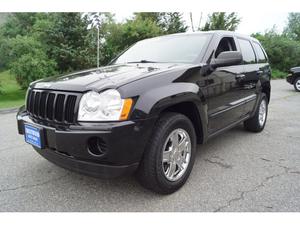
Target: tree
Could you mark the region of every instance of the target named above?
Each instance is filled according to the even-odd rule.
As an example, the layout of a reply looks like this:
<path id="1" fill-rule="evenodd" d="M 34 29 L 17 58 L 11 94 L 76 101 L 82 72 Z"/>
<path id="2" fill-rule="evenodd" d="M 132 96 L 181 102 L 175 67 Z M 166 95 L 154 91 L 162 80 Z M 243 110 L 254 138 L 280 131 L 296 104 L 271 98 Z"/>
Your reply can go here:
<path id="1" fill-rule="evenodd" d="M 124 23 L 113 23 L 107 24 L 106 32 L 103 38 L 102 49 L 102 54 L 104 57 L 102 60 L 102 65 L 107 63 L 121 52 L 136 42 L 144 39 L 158 36 L 163 34 L 161 28 L 151 19 L 140 16 L 136 16 L 132 19 L 128 20 Z"/>
<path id="2" fill-rule="evenodd" d="M 224 12 L 214 12 L 208 16 L 208 19 L 203 28 L 201 28 L 199 29 L 204 31 L 213 30 L 224 30 L 235 31 L 237 28 L 241 20 L 238 16 L 237 13 L 233 12 L 228 14 Z"/>
<path id="3" fill-rule="evenodd" d="M 172 12 L 174 13 L 165 13 L 162 17 L 161 21 L 160 26 L 164 32 L 165 33 L 170 34 L 175 33 L 186 32 L 188 28 L 189 27 L 185 25 L 185 23 L 182 18 L 182 13 L 176 12 Z"/>
<path id="4" fill-rule="evenodd" d="M 62 73 L 94 67 L 98 61 L 100 65 L 106 65 L 108 62 L 122 51 L 137 41 L 147 38 L 155 37 L 164 34 L 183 32 L 187 29 L 182 19 L 182 14 L 177 12 L 171 13 L 152 13 L 138 13 L 131 19 L 129 19 L 122 23 L 116 23 L 111 13 L 99 13 L 104 19 L 99 22 L 98 28 L 87 29 L 91 22 L 89 16 L 78 13 L 11 13 L 6 18 L 6 22 L 0 28 L 0 65 L 1 69 L 10 69 L 11 73 L 15 75 L 21 86 L 25 88 L 33 80 L 52 75 L 56 73 Z M 97 44 L 99 44 L 99 59 L 96 61 L 97 51 Z"/>
<path id="5" fill-rule="evenodd" d="M 0 26 L 5 23 L 9 14 L 10 13 L 0 13 Z"/>
<path id="6" fill-rule="evenodd" d="M 87 28 L 88 22 L 81 18 L 81 13 L 55 13 L 51 19 L 53 20 L 53 25 L 49 27 L 49 29 L 46 35 L 44 40 L 40 40 L 48 46 L 47 53 L 51 59 L 52 59 L 57 63 L 59 71 L 63 72 L 82 69 L 87 68 L 90 64 L 89 60 L 86 54 L 88 51 L 86 44 L 86 37 L 88 36 L 88 32 Z"/>
<path id="7" fill-rule="evenodd" d="M 143 12 L 141 13 L 135 13 L 135 19 L 140 20 L 149 20 L 155 23 L 161 30 L 163 34 L 170 34 L 175 33 L 186 32 L 188 26 L 186 26 L 184 21 L 182 17 L 182 13 L 176 12 Z"/>
<path id="8" fill-rule="evenodd" d="M 284 30 L 284 34 L 288 36 L 290 38 L 294 40 L 300 41 L 300 13 L 289 13 L 288 18 L 288 23 L 285 29 Z"/>
<path id="9" fill-rule="evenodd" d="M 34 55 L 31 53 L 23 55 L 18 59 L 12 63 L 11 71 L 16 77 L 17 82 L 19 83 L 22 89 L 26 89 L 29 86 L 30 82 L 43 78 L 55 75 L 58 73 L 55 69 L 56 65 L 56 62 L 52 60 L 48 59 L 47 55 L 42 51 L 37 51 Z"/>
<path id="10" fill-rule="evenodd" d="M 30 82 L 44 77 L 51 76 L 56 74 L 56 62 L 48 57 L 46 53 L 43 48 L 41 43 L 32 37 L 26 36 L 21 36 L 19 35 L 14 38 L 7 40 L 7 47 L 9 50 L 6 56 L 8 60 L 8 68 L 10 69 L 11 73 L 15 75 L 17 81 L 22 88 L 27 88 Z"/>
<path id="11" fill-rule="evenodd" d="M 18 35 L 28 35 L 31 31 L 32 28 L 36 21 L 37 20 L 42 17 L 46 16 L 45 13 L 11 13 L 6 17 L 6 21 L 1 29 L 4 36 L 10 38 L 16 37 Z"/>
<path id="12" fill-rule="evenodd" d="M 276 33 L 274 29 L 262 34 L 257 33 L 252 35 L 260 41 L 264 47 L 268 55 L 271 65 L 272 69 L 276 69 L 287 73 L 291 67 L 300 65 L 300 42 L 298 41 L 292 40 L 284 35 Z"/>

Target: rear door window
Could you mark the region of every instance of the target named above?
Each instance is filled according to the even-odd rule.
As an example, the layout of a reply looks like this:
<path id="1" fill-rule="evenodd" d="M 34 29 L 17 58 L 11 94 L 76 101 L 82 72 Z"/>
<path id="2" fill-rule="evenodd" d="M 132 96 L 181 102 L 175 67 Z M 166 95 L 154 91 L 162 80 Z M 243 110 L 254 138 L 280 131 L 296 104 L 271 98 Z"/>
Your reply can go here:
<path id="1" fill-rule="evenodd" d="M 254 45 L 257 55 L 258 61 L 259 63 L 263 63 L 267 62 L 267 59 L 263 50 L 262 49 L 262 48 L 258 43 L 254 42 L 253 41 Z"/>
<path id="2" fill-rule="evenodd" d="M 251 44 L 249 40 L 241 39 L 238 38 L 238 40 L 241 50 L 243 58 L 244 64 L 249 64 L 256 63 L 256 59 L 254 51 Z"/>

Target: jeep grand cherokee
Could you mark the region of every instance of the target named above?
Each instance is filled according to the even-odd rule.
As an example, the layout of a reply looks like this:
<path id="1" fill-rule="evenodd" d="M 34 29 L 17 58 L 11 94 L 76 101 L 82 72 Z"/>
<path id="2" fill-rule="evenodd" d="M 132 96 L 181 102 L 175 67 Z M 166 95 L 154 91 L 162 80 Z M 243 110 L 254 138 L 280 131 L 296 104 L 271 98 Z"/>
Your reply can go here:
<path id="1" fill-rule="evenodd" d="M 82 173 L 105 178 L 114 177 L 134 172 L 143 186 L 159 193 L 168 194 L 178 190 L 187 180 L 194 164 L 197 144 L 201 144 L 220 133 L 243 122 L 245 129 L 254 132 L 263 131 L 266 121 L 270 96 L 270 80 L 271 72 L 266 53 L 259 42 L 255 38 L 224 31 L 175 34 L 140 41 L 122 53 L 107 66 L 41 80 L 32 83 L 28 90 L 25 106 L 21 107 L 17 115 L 19 133 L 25 135 L 25 141 L 32 145 L 37 152 L 50 161 L 62 167 Z"/>

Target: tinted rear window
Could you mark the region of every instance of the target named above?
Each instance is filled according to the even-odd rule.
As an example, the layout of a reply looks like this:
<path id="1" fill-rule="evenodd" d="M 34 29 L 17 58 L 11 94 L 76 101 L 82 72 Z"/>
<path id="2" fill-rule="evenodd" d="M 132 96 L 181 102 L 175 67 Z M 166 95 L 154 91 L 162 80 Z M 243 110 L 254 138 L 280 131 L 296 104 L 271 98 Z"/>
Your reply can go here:
<path id="1" fill-rule="evenodd" d="M 267 61 L 264 51 L 263 52 L 262 48 L 258 43 L 254 42 L 254 46 L 257 54 L 258 60 L 259 63 L 263 63 L 267 62 Z"/>

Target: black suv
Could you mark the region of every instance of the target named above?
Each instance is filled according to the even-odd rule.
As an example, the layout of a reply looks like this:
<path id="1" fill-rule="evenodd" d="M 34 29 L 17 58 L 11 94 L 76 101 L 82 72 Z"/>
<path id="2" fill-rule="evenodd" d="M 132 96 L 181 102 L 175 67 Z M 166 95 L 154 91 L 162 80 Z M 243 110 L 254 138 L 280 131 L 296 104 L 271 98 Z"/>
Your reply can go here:
<path id="1" fill-rule="evenodd" d="M 104 178 L 113 177 L 135 172 L 142 185 L 158 193 L 167 194 L 174 192 L 186 182 L 194 164 L 197 144 L 201 144 L 218 134 L 243 122 L 246 129 L 253 132 L 263 131 L 266 121 L 270 96 L 270 81 L 271 71 L 265 51 L 256 39 L 231 32 L 217 31 L 212 32 L 185 33 L 163 36 L 139 41 L 116 58 L 108 66 L 57 77 L 48 78 L 34 82 L 29 87 L 26 100 L 26 106 L 21 107 L 17 115 L 19 133 L 25 135 L 25 141 L 31 144 L 37 152 L 50 161 L 60 166 L 79 172 Z"/>
<path id="2" fill-rule="evenodd" d="M 300 92 L 300 67 L 295 67 L 290 69 L 290 72 L 286 78 L 287 82 L 293 85 L 294 85 L 295 90 L 299 92 Z"/>

